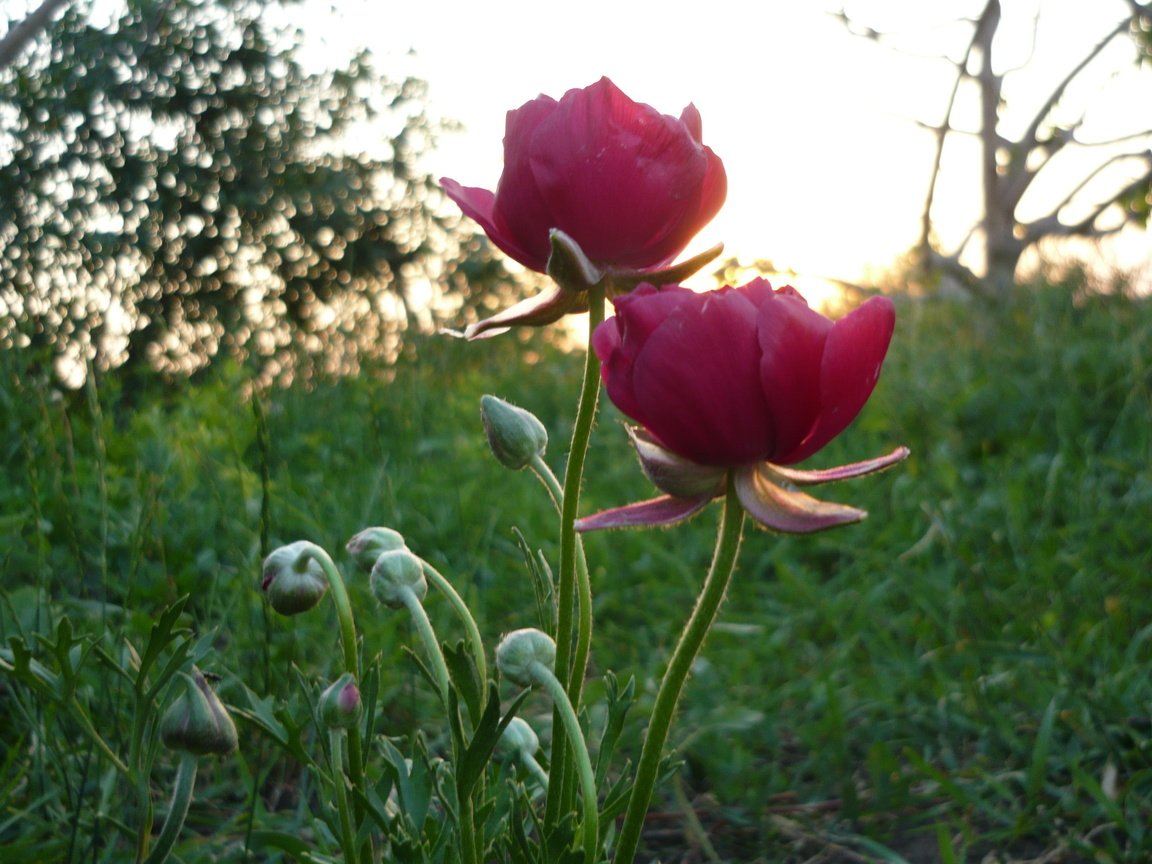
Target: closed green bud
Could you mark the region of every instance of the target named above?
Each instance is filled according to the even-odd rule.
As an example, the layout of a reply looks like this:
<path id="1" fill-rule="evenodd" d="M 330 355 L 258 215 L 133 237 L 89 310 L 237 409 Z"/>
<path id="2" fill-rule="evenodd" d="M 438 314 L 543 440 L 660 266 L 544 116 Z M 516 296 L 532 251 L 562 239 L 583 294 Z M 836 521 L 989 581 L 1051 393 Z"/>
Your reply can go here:
<path id="1" fill-rule="evenodd" d="M 543 455 L 547 445 L 547 433 L 545 427 L 532 413 L 491 395 L 481 397 L 481 413 L 486 435 L 491 451 L 502 465 L 513 470 L 519 470 L 529 465 L 534 458 Z"/>
<path id="2" fill-rule="evenodd" d="M 539 748 L 540 744 L 538 736 L 529 724 L 520 717 L 513 717 L 501 735 L 497 745 L 498 750 L 503 754 L 520 758 L 523 753 L 533 757 Z"/>
<path id="3" fill-rule="evenodd" d="M 161 739 L 168 748 L 197 755 L 225 755 L 236 749 L 238 742 L 237 730 L 230 716 L 200 671 L 193 666 L 191 674 L 183 676 L 186 686 L 184 691 L 167 710 L 161 719 L 160 730 Z"/>
<path id="4" fill-rule="evenodd" d="M 359 568 L 366 572 L 370 572 L 380 554 L 390 551 L 408 549 L 402 534 L 392 529 L 383 527 L 370 527 L 361 531 L 348 541 L 345 548 Z"/>
<path id="5" fill-rule="evenodd" d="M 264 561 L 262 570 L 261 587 L 273 609 L 279 613 L 288 616 L 305 612 L 315 607 L 327 592 L 329 585 L 321 566 L 309 552 L 313 545 L 305 541 L 298 541 L 275 549 Z"/>
<path id="6" fill-rule="evenodd" d="M 539 683 L 531 668 L 537 662 L 551 672 L 554 668 L 556 653 L 555 643 L 547 634 L 535 628 L 525 628 L 510 632 L 501 641 L 496 649 L 496 661 L 501 675 L 519 686 L 530 687 Z"/>
<path id="7" fill-rule="evenodd" d="M 344 673 L 320 695 L 320 711 L 323 722 L 330 728 L 346 729 L 355 726 L 362 714 L 362 701 L 355 679 L 351 673 Z"/>
<path id="8" fill-rule="evenodd" d="M 378 556 L 371 570 L 370 585 L 372 592 L 379 602 L 391 608 L 401 608 L 405 606 L 404 595 L 410 590 L 418 600 L 423 600 L 427 593 L 428 588 L 421 561 L 406 548 L 383 552 Z"/>

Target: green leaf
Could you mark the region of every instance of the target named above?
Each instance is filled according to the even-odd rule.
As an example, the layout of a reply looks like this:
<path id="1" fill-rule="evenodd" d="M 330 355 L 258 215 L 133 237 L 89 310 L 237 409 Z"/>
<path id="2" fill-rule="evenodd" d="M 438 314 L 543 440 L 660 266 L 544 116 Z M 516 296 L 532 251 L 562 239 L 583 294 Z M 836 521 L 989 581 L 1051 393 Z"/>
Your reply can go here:
<path id="1" fill-rule="evenodd" d="M 469 715 L 474 720 L 480 716 L 484 682 L 480 681 L 479 671 L 465 641 L 460 639 L 454 646 L 443 644 L 445 662 L 453 685 L 466 707 Z"/>

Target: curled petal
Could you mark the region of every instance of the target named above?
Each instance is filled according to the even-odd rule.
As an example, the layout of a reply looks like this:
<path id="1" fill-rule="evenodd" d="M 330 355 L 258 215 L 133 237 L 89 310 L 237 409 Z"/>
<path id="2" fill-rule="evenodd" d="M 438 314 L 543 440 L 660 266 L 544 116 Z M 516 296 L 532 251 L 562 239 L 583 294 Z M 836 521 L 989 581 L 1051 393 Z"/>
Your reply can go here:
<path id="1" fill-rule="evenodd" d="M 690 498 L 678 498 L 671 496 L 664 496 L 611 509 L 579 519 L 575 524 L 576 531 L 585 532 L 598 530 L 639 527 L 658 527 L 670 525 L 686 520 L 704 508 L 712 498 L 711 494 Z"/>
<path id="2" fill-rule="evenodd" d="M 517 325 L 542 326 L 556 321 L 570 313 L 587 311 L 587 295 L 564 290 L 554 285 L 535 296 L 521 301 L 495 315 L 469 325 L 462 332 L 445 330 L 449 335 L 461 336 L 469 341 L 498 335 Z"/>
<path id="3" fill-rule="evenodd" d="M 863 476 L 885 470 L 906 459 L 910 453 L 909 447 L 901 446 L 886 455 L 867 460 L 819 470 L 805 470 L 773 465 L 772 470 L 777 476 L 794 485 L 816 485 Z"/>
<path id="4" fill-rule="evenodd" d="M 867 512 L 847 505 L 819 500 L 786 485 L 787 481 L 768 462 L 738 468 L 735 477 L 736 493 L 748 514 L 763 526 L 778 532 L 799 534 L 810 533 L 860 521 L 867 517 Z"/>

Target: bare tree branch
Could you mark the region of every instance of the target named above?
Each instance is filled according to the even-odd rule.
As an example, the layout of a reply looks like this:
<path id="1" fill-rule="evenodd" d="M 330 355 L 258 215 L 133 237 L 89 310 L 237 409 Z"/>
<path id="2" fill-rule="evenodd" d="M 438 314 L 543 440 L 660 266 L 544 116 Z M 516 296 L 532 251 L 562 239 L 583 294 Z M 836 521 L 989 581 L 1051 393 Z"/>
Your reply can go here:
<path id="1" fill-rule="evenodd" d="M 1092 238 L 1100 238 L 1118 233 L 1127 225 L 1126 219 L 1108 228 L 1100 228 L 1095 224 L 1106 211 L 1136 192 L 1152 183 L 1152 150 L 1145 155 L 1149 168 L 1143 175 L 1134 179 L 1114 196 L 1097 204 L 1089 214 L 1077 222 L 1071 224 L 1062 222 L 1058 215 L 1060 210 L 1070 202 L 1074 195 L 1067 196 L 1060 206 L 1054 208 L 1051 214 L 1023 226 L 1029 244 L 1045 237 L 1064 236 L 1076 236 Z M 1141 154 L 1124 154 L 1107 161 L 1078 185 L 1077 191 L 1082 190 L 1091 178 L 1108 165 Z"/>
<path id="2" fill-rule="evenodd" d="M 936 138 L 934 156 L 925 201 L 922 209 L 920 245 L 921 265 L 927 267 L 927 260 L 930 254 L 931 216 L 947 136 L 952 129 L 951 120 L 960 86 L 967 75 L 966 71 L 973 49 L 974 39 L 968 45 L 963 57 L 956 65 L 957 73 L 949 97 L 941 124 L 935 128 Z"/>
<path id="3" fill-rule="evenodd" d="M 1038 111 L 1021 138 L 1021 143 L 1030 148 L 1036 146 L 1038 132 L 1045 119 L 1049 116 L 1067 88 L 1092 61 L 1118 36 L 1127 32 L 1131 23 L 1131 18 L 1127 17 L 1115 25 L 1112 31 L 1091 50 L 1065 77 L 1053 90 Z"/>
<path id="4" fill-rule="evenodd" d="M 13 62 L 27 43 L 46 27 L 57 10 L 65 5 L 70 0 L 43 0 L 40 6 L 32 12 L 22 21 L 14 25 L 0 41 L 0 69 L 5 68 Z"/>

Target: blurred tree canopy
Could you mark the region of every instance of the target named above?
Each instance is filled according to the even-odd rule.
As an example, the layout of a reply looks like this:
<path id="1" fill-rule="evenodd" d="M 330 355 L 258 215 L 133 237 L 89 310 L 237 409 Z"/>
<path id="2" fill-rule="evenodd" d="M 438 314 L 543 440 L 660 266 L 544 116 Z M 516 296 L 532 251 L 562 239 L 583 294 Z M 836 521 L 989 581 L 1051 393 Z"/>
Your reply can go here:
<path id="1" fill-rule="evenodd" d="M 129 378 L 149 370 L 192 374 L 222 353 L 240 356 L 269 378 L 290 372 L 299 357 L 317 358 L 328 371 L 352 371 L 366 353 L 393 355 L 410 325 L 431 326 L 460 312 L 470 293 L 507 275 L 482 243 L 436 213 L 437 187 L 416 166 L 443 127 L 427 118 L 423 81 L 386 79 L 359 53 L 338 68 L 312 72 L 299 61 L 300 34 L 267 24 L 267 5 L 253 0 L 128 0 L 118 18 L 90 0 L 78 0 L 33 37 L 0 75 L 0 348 L 19 346 L 54 363 L 56 374 L 66 378 L 88 364 Z"/>

